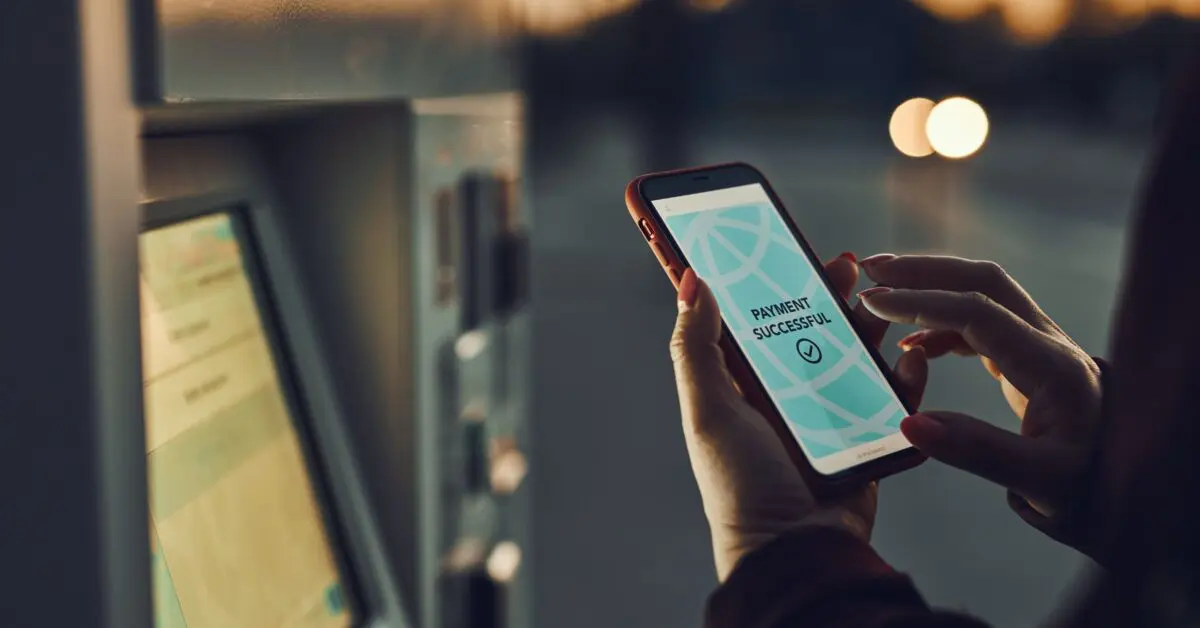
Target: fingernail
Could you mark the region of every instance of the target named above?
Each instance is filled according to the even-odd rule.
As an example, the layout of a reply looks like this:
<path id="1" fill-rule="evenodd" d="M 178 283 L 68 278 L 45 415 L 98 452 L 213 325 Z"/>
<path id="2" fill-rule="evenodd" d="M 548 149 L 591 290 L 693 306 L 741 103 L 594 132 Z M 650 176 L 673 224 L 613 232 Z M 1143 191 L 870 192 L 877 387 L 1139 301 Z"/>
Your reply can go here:
<path id="1" fill-rule="evenodd" d="M 687 268 L 680 280 L 677 297 L 677 305 L 680 312 L 690 310 L 694 305 L 698 294 L 698 285 L 696 276 L 692 268 Z"/>
<path id="2" fill-rule="evenodd" d="M 858 293 L 858 298 L 863 299 L 875 295 L 891 291 L 891 288 L 883 286 L 877 286 L 863 290 Z"/>
<path id="3" fill-rule="evenodd" d="M 903 419 L 900 425 L 903 434 L 915 444 L 943 439 L 946 433 L 945 425 L 932 416 L 923 414 L 914 414 Z"/>
<path id="4" fill-rule="evenodd" d="M 873 255 L 861 260 L 860 265 L 867 267 L 891 260 L 896 258 L 895 255 L 887 253 L 882 253 L 880 254 Z"/>
<path id="5" fill-rule="evenodd" d="M 903 349 L 907 350 L 922 342 L 928 334 L 928 330 L 922 330 L 910 334 L 906 336 L 898 341 L 898 346 Z"/>
<path id="6" fill-rule="evenodd" d="M 856 257 L 852 252 L 847 251 L 842 253 L 837 257 L 842 258 L 849 260 L 852 263 L 857 263 L 858 261 Z"/>

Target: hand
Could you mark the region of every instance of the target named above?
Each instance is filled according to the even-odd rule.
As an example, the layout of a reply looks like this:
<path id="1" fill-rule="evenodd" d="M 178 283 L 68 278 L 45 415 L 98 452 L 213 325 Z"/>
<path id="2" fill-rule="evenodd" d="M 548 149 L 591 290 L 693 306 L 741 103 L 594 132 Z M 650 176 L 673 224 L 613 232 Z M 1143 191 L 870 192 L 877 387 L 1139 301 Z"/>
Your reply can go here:
<path id="1" fill-rule="evenodd" d="M 738 394 L 726 366 L 720 342 L 722 329 L 717 302 L 706 285 L 689 268 L 681 280 L 678 298 L 679 312 L 670 347 L 680 401 L 686 443 L 710 527 L 718 576 L 723 582 L 742 557 L 781 534 L 802 525 L 827 525 L 841 527 L 867 540 L 874 520 L 877 488 L 874 484 L 833 501 L 817 501 L 805 484 L 779 437 L 763 416 Z M 928 368 L 922 350 L 905 352 L 894 372 L 915 407 L 919 403 Z M 826 264 L 826 271 L 844 299 L 853 288 L 859 273 L 851 255 L 844 255 Z M 888 325 L 860 306 L 854 311 L 870 341 L 878 345 Z"/>
<path id="2" fill-rule="evenodd" d="M 924 454 L 1009 488 L 1009 503 L 1024 520 L 1056 538 L 1086 552 L 1090 549 L 1084 532 L 1096 522 L 1068 522 L 1072 509 L 1085 499 L 1086 483 L 1101 417 L 1100 369 L 1096 362 L 1054 323 L 1007 273 L 996 264 L 950 257 L 876 255 L 861 262 L 867 276 L 888 289 L 871 291 L 863 298 L 868 310 L 890 322 L 914 324 L 924 328 L 900 341 L 902 348 L 922 348 L 930 359 L 947 354 L 979 355 L 986 369 L 997 379 L 1007 401 L 1021 423 L 1018 435 L 961 413 L 927 412 L 905 419 L 900 429 Z"/>

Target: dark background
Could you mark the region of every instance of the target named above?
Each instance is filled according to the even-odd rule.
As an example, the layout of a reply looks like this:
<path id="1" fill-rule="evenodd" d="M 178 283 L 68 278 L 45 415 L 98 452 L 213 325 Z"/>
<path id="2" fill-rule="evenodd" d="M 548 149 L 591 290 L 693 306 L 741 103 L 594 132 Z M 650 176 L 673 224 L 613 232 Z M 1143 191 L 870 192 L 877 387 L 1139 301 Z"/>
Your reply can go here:
<path id="1" fill-rule="evenodd" d="M 996 5 L 969 20 L 951 20 L 909 2 L 882 0 L 740 0 L 716 12 L 651 0 L 631 7 L 597 7 L 595 15 L 547 29 L 525 46 L 523 66 L 529 97 L 531 191 L 537 218 L 535 249 L 535 539 L 536 617 L 545 627 L 679 627 L 699 625 L 704 598 L 715 585 L 708 536 L 684 449 L 666 346 L 675 312 L 671 290 L 628 217 L 620 192 L 631 177 L 648 170 L 732 160 L 748 161 L 764 170 L 820 255 L 928 252 L 997 260 L 1091 353 L 1105 354 L 1111 307 L 1118 293 L 1125 228 L 1162 95 L 1197 28 L 1179 15 L 1133 6 L 1134 17 L 1122 17 L 1102 3 L 1074 2 L 1069 23 L 1013 28 L 1007 7 Z M 1008 511 L 1002 490 L 933 462 L 884 482 L 874 545 L 899 569 L 909 572 L 932 603 L 973 612 L 1001 627 L 1035 626 L 1061 601 L 1086 563 L 1080 556 L 1040 536 Z M 985 107 L 992 127 L 985 146 L 968 160 L 909 159 L 896 151 L 888 137 L 888 119 L 896 105 L 916 95 L 937 99 L 965 94 Z M 926 406 L 966 411 L 1012 429 L 1016 424 L 994 383 L 976 361 L 950 357 L 935 363 Z M 885 342 L 885 355 L 894 360 L 898 329 Z M 934 8 L 972 3 L 929 0 Z"/>

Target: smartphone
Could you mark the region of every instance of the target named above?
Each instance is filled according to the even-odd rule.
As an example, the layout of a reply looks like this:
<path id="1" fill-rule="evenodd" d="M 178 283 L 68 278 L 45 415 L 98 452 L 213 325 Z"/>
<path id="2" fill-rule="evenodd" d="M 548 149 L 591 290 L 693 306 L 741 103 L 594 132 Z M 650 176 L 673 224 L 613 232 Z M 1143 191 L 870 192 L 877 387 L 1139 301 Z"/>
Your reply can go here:
<path id="1" fill-rule="evenodd" d="M 865 342 L 845 301 L 835 292 L 820 262 L 763 175 L 750 165 L 735 163 L 639 176 L 626 187 L 626 202 L 632 218 L 668 276 L 676 286 L 689 266 L 711 288 L 719 304 L 724 325 L 722 344 L 728 365 L 742 394 L 767 418 L 785 443 L 792 458 L 813 490 L 825 492 L 860 485 L 923 463 L 925 457 L 907 441 L 898 427 L 902 419 L 912 413 L 876 348 Z"/>

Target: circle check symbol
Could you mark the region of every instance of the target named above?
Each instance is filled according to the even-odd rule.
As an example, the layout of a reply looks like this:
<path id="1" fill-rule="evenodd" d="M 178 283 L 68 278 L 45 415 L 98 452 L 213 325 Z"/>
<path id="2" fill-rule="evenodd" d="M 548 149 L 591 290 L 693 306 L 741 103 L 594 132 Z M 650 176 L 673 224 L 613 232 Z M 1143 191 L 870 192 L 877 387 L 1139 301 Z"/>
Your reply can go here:
<path id="1" fill-rule="evenodd" d="M 818 364 L 822 359 L 822 353 L 818 345 L 810 339 L 802 338 L 796 342 L 796 350 L 802 359 L 811 364 Z"/>

